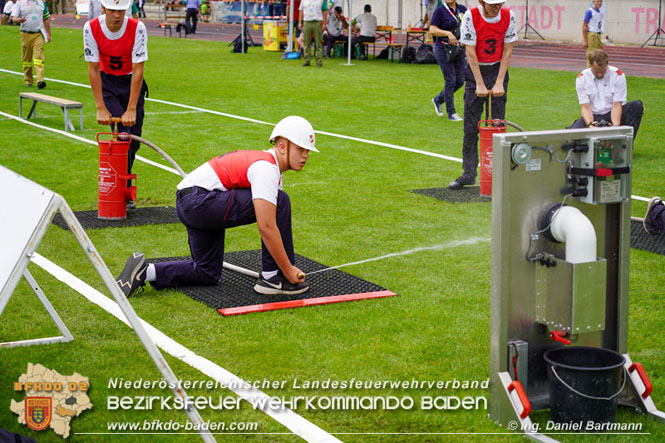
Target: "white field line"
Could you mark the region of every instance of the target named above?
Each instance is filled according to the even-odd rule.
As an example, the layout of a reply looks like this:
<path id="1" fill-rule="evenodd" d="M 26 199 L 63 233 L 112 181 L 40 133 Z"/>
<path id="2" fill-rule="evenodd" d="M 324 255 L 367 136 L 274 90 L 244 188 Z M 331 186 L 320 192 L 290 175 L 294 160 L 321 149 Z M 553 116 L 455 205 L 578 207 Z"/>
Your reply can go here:
<path id="1" fill-rule="evenodd" d="M 0 115 L 7 117 L 8 119 L 12 119 L 31 126 L 58 134 L 63 135 L 78 141 L 96 146 L 98 145 L 96 141 L 90 140 L 76 135 L 66 131 L 44 126 L 16 116 L 0 111 Z M 135 159 L 159 168 L 177 175 L 180 173 L 174 169 L 137 155 Z"/>
<path id="2" fill-rule="evenodd" d="M 461 163 L 461 159 L 454 157 L 430 152 L 401 146 L 387 143 L 380 142 L 333 133 L 322 131 L 314 131 L 320 134 L 359 142 L 399 150 L 440 158 Z M 259 124 L 275 126 L 275 124 L 259 120 L 198 107 L 167 101 L 150 98 L 146 98 L 147 101 L 188 109 L 193 111 L 212 114 Z M 82 87 L 90 89 L 89 85 L 71 82 L 50 78 L 44 78 L 48 81 Z M 24 73 L 4 69 L 0 69 L 0 72 L 22 76 Z"/>
<path id="3" fill-rule="evenodd" d="M 141 319 L 142 324 L 155 344 L 170 355 L 184 362 L 233 391 L 237 395 L 251 403 L 250 399 L 255 402 L 262 398 L 269 402 L 271 397 L 256 388 L 245 389 L 241 387 L 247 385 L 242 379 L 216 364 L 198 355 L 169 337 L 148 323 Z M 91 302 L 100 307 L 127 325 L 131 327 L 116 302 L 95 289 L 64 269 L 39 254 L 35 252 L 31 261 L 82 295 Z M 273 409 L 266 407 L 262 411 L 308 442 L 341 442 L 339 440 L 320 428 L 289 409 Z"/>
<path id="4" fill-rule="evenodd" d="M 454 157 L 406 147 L 354 137 L 323 131 L 314 131 L 320 134 L 383 147 L 430 156 L 461 163 L 462 159 Z M 193 111 L 211 114 L 266 125 L 275 125 L 268 122 L 207 109 L 166 101 L 156 99 L 146 98 L 146 100 L 167 105 L 189 109 Z M 90 89 L 89 85 L 49 78 L 44 79 L 54 82 L 87 88 Z M 153 162 L 137 155 L 136 158 L 146 163 L 168 170 L 175 174 L 179 174 L 175 170 Z M 16 75 L 23 75 L 23 73 L 0 68 L 0 72 L 3 72 Z M 650 198 L 633 195 L 631 199 L 648 202 Z M 0 111 L 0 114 L 21 121 L 23 120 Z M 53 130 L 53 131 L 69 136 L 72 135 L 64 131 Z M 44 129 L 51 130 L 53 129 L 38 125 L 34 125 Z M 81 140 L 90 143 L 90 141 L 81 138 Z"/>

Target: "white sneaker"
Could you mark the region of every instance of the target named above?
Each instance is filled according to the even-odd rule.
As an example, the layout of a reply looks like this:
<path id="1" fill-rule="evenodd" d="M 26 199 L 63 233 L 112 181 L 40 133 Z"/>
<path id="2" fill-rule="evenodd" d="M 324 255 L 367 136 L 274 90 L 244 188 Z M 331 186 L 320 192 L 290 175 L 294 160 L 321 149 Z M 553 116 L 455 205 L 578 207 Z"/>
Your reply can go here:
<path id="1" fill-rule="evenodd" d="M 448 117 L 448 120 L 453 121 L 463 121 L 463 119 L 464 118 L 460 117 L 456 112 Z"/>
<path id="2" fill-rule="evenodd" d="M 441 109 L 441 105 L 436 102 L 434 98 L 432 100 L 435 110 L 436 114 L 440 117 L 443 117 L 444 115 Z"/>

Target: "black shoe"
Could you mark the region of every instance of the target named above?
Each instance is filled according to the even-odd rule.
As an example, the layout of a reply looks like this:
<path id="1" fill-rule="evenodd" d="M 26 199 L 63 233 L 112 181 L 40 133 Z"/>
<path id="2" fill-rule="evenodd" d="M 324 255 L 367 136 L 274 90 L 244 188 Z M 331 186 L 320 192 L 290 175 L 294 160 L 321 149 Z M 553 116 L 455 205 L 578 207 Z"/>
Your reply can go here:
<path id="1" fill-rule="evenodd" d="M 46 87 L 46 83 L 43 81 L 39 82 L 38 81 L 37 87 L 38 85 L 38 89 L 44 89 Z"/>
<path id="2" fill-rule="evenodd" d="M 317 67 L 321 68 L 322 66 L 322 62 L 317 62 Z"/>
<path id="3" fill-rule="evenodd" d="M 649 201 L 647 209 L 643 221 L 643 226 L 646 232 L 651 235 L 655 235 L 659 233 L 659 231 L 653 223 L 652 224 L 651 215 L 652 211 L 660 205 L 664 205 L 662 201 L 659 197 L 652 197 Z"/>
<path id="4" fill-rule="evenodd" d="M 475 177 L 470 176 L 466 174 L 464 174 L 452 181 L 448 186 L 449 189 L 456 190 L 461 190 L 464 186 L 475 185 Z"/>
<path id="5" fill-rule="evenodd" d="M 278 274 L 269 279 L 265 279 L 261 274 L 254 287 L 254 290 L 258 293 L 266 295 L 278 295 L 282 294 L 287 295 L 291 295 L 303 293 L 309 289 L 309 285 L 302 283 L 292 284 L 283 276 L 281 272 L 278 272 Z"/>
<path id="6" fill-rule="evenodd" d="M 116 281 L 121 290 L 127 298 L 130 296 L 140 287 L 145 286 L 146 273 L 148 265 L 145 261 L 144 253 L 136 252 L 131 255 L 127 261 L 124 269 Z"/>
<path id="7" fill-rule="evenodd" d="M 129 210 L 135 210 L 136 208 L 136 206 L 134 202 L 132 201 L 127 201 L 126 204 L 126 209 Z"/>
<path id="8" fill-rule="evenodd" d="M 305 62 L 301 65 L 304 67 L 308 67 L 310 66 L 310 62 Z"/>

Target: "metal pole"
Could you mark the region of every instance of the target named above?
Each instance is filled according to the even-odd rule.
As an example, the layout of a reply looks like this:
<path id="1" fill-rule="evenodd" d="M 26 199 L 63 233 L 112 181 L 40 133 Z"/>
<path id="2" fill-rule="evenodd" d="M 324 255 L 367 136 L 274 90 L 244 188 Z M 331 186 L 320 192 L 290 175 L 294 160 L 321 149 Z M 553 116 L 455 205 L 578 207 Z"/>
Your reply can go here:
<path id="1" fill-rule="evenodd" d="M 294 4 L 293 0 L 289 1 L 288 22 L 288 33 L 287 52 L 293 52 L 293 41 L 294 31 L 293 26 Z"/>
<path id="2" fill-rule="evenodd" d="M 352 51 L 351 44 L 352 27 L 351 8 L 351 0 L 347 0 L 347 8 L 349 20 L 348 33 L 347 31 L 348 36 L 347 43 L 347 63 L 341 65 L 344 66 L 352 66 L 351 59 L 351 49 Z"/>
<path id="3" fill-rule="evenodd" d="M 246 38 L 245 33 L 246 29 L 245 27 L 246 23 L 245 18 L 246 13 L 245 6 L 245 0 L 242 0 L 241 5 L 241 53 L 245 53 L 246 52 L 245 39 Z"/>

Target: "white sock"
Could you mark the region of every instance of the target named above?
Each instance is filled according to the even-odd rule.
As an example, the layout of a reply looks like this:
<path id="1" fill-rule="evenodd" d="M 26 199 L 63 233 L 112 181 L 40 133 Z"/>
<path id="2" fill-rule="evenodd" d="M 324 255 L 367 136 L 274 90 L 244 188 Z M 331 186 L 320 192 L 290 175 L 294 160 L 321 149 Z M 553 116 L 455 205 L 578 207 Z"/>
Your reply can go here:
<path id="1" fill-rule="evenodd" d="M 151 263 L 149 263 L 146 272 L 146 281 L 156 281 L 156 272 L 155 265 Z"/>
<path id="2" fill-rule="evenodd" d="M 271 271 L 265 272 L 267 271 L 262 271 L 262 277 L 267 280 L 273 277 L 278 274 L 278 271 L 276 269 L 275 271 Z"/>

